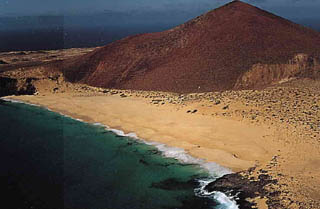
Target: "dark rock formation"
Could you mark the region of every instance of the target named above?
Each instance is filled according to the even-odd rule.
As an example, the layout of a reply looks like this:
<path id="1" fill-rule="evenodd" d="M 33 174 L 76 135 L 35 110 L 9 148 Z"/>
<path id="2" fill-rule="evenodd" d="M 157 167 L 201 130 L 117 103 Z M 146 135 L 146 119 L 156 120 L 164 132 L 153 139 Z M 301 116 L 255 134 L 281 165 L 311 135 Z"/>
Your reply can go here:
<path id="1" fill-rule="evenodd" d="M 36 91 L 36 89 L 32 83 L 32 81 L 35 79 L 33 78 L 27 78 L 22 81 L 19 82 L 17 79 L 13 78 L 4 77 L 0 77 L 0 97 L 4 96 L 13 95 L 31 95 L 35 93 Z"/>
<path id="2" fill-rule="evenodd" d="M 320 49 L 320 33 L 294 23 L 253 6 L 239 1 L 235 1 L 198 17 L 186 23 L 166 31 L 132 36 L 112 43 L 83 56 L 65 61 L 62 66 L 62 71 L 68 81 L 85 83 L 94 86 L 110 88 L 145 90 L 156 90 L 176 92 L 200 92 L 236 89 L 247 89 L 263 87 L 293 77 L 308 76 L 312 77 L 319 71 Z"/>
<path id="3" fill-rule="evenodd" d="M 248 198 L 263 197 L 267 197 L 276 196 L 280 194 L 278 193 L 270 192 L 264 188 L 265 186 L 271 184 L 276 184 L 277 180 L 272 179 L 269 175 L 265 174 L 260 174 L 257 180 L 251 180 L 243 176 L 238 173 L 234 173 L 232 174 L 228 174 L 207 185 L 205 189 L 209 192 L 215 191 L 219 191 L 229 195 L 237 197 L 236 201 L 240 208 L 241 209 L 249 209 L 253 207 L 254 203 L 248 201 Z M 276 208 L 276 206 L 279 206 L 279 202 L 275 201 L 269 201 L 268 204 L 270 208 Z"/>
<path id="4" fill-rule="evenodd" d="M 17 79 L 15 79 L 4 77 L 0 77 L 0 97 L 3 96 L 12 95 L 16 93 L 17 91 Z"/>

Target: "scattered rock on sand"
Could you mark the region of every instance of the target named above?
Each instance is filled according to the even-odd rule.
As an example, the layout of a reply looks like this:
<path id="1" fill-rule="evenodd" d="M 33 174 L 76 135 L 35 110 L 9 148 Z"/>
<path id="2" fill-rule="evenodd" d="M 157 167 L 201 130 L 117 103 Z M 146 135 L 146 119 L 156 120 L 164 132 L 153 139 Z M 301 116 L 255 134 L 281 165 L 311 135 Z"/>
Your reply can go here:
<path id="1" fill-rule="evenodd" d="M 229 105 L 227 105 L 223 107 L 224 110 L 229 109 Z"/>

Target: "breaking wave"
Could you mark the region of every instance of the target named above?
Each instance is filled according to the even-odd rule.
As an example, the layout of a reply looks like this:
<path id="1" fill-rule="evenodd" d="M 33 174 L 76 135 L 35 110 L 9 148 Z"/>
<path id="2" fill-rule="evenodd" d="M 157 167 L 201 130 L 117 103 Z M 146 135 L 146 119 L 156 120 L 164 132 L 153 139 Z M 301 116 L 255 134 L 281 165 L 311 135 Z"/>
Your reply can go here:
<path id="1" fill-rule="evenodd" d="M 125 133 L 121 130 L 111 128 L 105 124 L 99 123 L 93 123 L 93 125 L 103 127 L 107 130 L 112 132 L 119 136 L 128 137 L 140 141 L 144 143 L 155 147 L 161 152 L 164 157 L 177 159 L 179 162 L 187 164 L 195 164 L 206 170 L 210 174 L 210 178 L 204 179 L 198 179 L 199 187 L 194 189 L 195 195 L 202 197 L 206 197 L 215 199 L 219 204 L 217 207 L 219 209 L 237 209 L 239 208 L 235 201 L 235 197 L 229 197 L 225 194 L 221 192 L 214 191 L 209 193 L 205 188 L 208 184 L 214 181 L 218 178 L 233 172 L 229 169 L 221 166 L 213 162 L 208 162 L 203 159 L 193 157 L 187 153 L 184 149 L 181 148 L 171 147 L 161 143 L 155 142 L 147 141 L 138 137 L 135 133 Z M 17 100 L 10 99 L 6 98 L 1 98 L 2 100 L 15 103 L 22 103 L 39 107 L 41 106 Z M 82 122 L 87 123 L 81 119 L 74 118 L 65 114 L 59 113 L 64 116 Z M 50 111 L 53 111 L 48 108 L 44 108 Z"/>

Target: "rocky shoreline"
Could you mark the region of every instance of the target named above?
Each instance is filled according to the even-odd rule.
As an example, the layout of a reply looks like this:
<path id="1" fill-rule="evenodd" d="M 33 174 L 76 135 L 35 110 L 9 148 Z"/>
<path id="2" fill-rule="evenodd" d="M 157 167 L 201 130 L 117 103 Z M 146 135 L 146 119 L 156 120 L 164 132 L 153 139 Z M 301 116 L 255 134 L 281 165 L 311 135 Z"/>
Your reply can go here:
<path id="1" fill-rule="evenodd" d="M 228 174 L 207 185 L 205 188 L 206 191 L 211 192 L 215 191 L 222 192 L 234 198 L 238 205 L 240 209 L 248 209 L 257 208 L 257 204 L 251 200 L 256 198 L 259 199 L 267 198 L 266 203 L 270 209 L 274 209 L 285 208 L 281 204 L 279 198 L 280 191 L 270 191 L 265 187 L 277 184 L 277 180 L 272 178 L 269 174 L 259 174 L 257 181 L 253 178 L 254 177 L 250 178 L 242 174 L 245 172 L 238 172 L 236 173 Z"/>

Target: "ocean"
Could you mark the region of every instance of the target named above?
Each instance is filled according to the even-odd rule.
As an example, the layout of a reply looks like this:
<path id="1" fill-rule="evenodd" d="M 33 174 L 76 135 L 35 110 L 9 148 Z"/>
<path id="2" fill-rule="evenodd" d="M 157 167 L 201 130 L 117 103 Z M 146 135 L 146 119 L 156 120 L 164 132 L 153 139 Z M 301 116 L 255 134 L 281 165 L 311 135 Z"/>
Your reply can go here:
<path id="1" fill-rule="evenodd" d="M 225 172 L 220 170 L 212 164 L 193 158 L 180 149 L 167 147 L 157 143 L 147 143 L 142 140 L 138 140 L 134 134 L 125 135 L 120 131 L 109 129 L 101 124 L 90 124 L 64 116 L 40 107 L 15 102 L 0 100 L 0 119 L 1 187 L 6 189 L 2 203 L 6 208 L 19 209 L 29 208 L 38 209 L 58 209 L 62 208 L 79 209 L 181 209 L 238 208 L 233 200 L 220 193 L 207 194 L 203 190 L 204 185 Z"/>
<path id="2" fill-rule="evenodd" d="M 106 13 L 100 13 L 88 15 L 40 16 L 0 17 L 0 52 L 31 50 L 48 50 L 72 48 L 80 48 L 102 46 L 125 37 L 143 33 L 149 33 L 163 31 L 172 28 L 200 15 L 203 11 L 199 11 L 196 13 L 187 13 L 167 12 L 167 14 L 150 12 L 151 13 L 131 14 L 115 13 L 110 11 Z M 293 21 L 318 31 L 320 30 L 319 18 L 313 18 L 305 19 L 293 19 Z"/>

